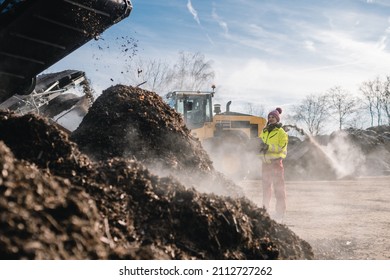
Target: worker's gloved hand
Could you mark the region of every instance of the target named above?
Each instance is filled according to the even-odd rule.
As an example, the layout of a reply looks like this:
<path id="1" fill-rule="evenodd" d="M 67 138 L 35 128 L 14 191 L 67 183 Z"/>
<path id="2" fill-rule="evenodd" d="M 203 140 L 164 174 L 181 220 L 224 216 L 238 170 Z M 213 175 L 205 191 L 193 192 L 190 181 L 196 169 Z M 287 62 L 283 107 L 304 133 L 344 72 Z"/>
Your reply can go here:
<path id="1" fill-rule="evenodd" d="M 260 153 L 266 153 L 264 152 L 268 151 L 269 145 L 262 142 L 261 141 L 260 148 Z"/>

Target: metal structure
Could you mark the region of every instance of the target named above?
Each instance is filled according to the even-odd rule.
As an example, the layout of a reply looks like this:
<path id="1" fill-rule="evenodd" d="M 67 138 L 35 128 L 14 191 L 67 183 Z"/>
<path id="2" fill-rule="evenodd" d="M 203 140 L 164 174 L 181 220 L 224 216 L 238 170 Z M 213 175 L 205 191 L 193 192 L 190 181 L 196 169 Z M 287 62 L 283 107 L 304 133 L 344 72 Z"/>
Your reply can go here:
<path id="1" fill-rule="evenodd" d="M 72 94 L 74 101 L 82 96 L 76 97 L 72 92 L 79 86 L 88 87 L 88 82 L 84 72 L 72 70 L 67 70 L 59 73 L 49 74 L 38 76 L 37 80 L 37 84 L 34 91 L 30 94 L 26 95 L 21 95 L 15 94 L 0 104 L 0 109 L 6 110 L 8 109 L 20 114 L 34 113 L 41 114 L 51 117 L 54 113 L 48 114 L 47 106 L 53 102 L 57 98 L 62 95 L 68 95 Z"/>
<path id="2" fill-rule="evenodd" d="M 23 95 L 32 93 L 36 85 L 36 76 L 60 60 L 100 34 L 108 28 L 130 15 L 132 7 L 130 0 L 0 0 L 0 103 L 15 94 Z"/>

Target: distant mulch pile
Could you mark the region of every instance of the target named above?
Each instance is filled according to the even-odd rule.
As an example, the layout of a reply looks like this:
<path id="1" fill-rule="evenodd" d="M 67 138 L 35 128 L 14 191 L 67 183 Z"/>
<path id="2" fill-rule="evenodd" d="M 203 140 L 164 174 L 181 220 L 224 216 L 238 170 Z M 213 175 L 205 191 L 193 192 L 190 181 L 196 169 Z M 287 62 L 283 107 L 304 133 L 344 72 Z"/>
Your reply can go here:
<path id="1" fill-rule="evenodd" d="M 290 136 L 289 138 L 288 151 L 287 156 L 283 163 L 285 167 L 285 176 L 286 180 L 336 180 L 338 175 L 336 170 L 332 162 L 319 144 L 314 143 L 309 139 L 300 140 L 299 138 Z"/>
<path id="2" fill-rule="evenodd" d="M 337 131 L 331 134 L 329 143 L 334 146 L 334 153 L 343 155 L 347 160 L 356 165 L 352 174 L 356 176 L 375 176 L 390 175 L 390 125 L 381 125 L 383 126 L 370 127 L 366 129 L 353 129 L 353 128 Z"/>
<path id="3" fill-rule="evenodd" d="M 390 125 L 384 125 L 382 126 L 372 127 L 365 129 L 356 129 L 352 128 L 336 131 L 330 135 L 318 136 L 311 139 L 307 138 L 302 140 L 296 137 L 290 137 L 289 142 L 287 159 L 284 161 L 287 180 L 333 180 L 363 176 L 381 176 L 390 174 Z"/>
<path id="4" fill-rule="evenodd" d="M 187 133 L 182 126 L 180 117 L 174 121 L 174 113 L 163 107 L 167 115 L 180 127 L 171 127 L 161 122 L 151 122 L 152 118 L 145 120 L 137 113 L 139 124 L 132 124 L 128 130 L 144 134 L 143 139 L 150 149 L 141 151 L 133 156 L 130 149 L 104 150 L 104 144 L 97 141 L 97 146 L 106 158 L 95 159 L 96 153 L 87 154 L 80 151 L 76 143 L 69 140 L 67 135 L 45 119 L 34 115 L 19 116 L 9 112 L 0 112 L 0 258 L 5 259 L 314 259 L 311 246 L 285 226 L 275 223 L 262 208 L 257 207 L 244 197 L 234 196 L 230 197 L 201 192 L 173 176 L 163 177 L 155 175 L 145 165 L 166 157 L 178 162 L 171 169 L 186 172 L 197 168 L 213 174 L 212 164 L 195 149 L 202 149 Z M 127 110 L 115 112 L 108 110 L 106 122 L 114 138 L 123 135 L 125 112 L 130 112 L 127 95 L 136 91 L 140 97 L 142 93 L 154 95 L 139 89 L 116 86 L 105 92 L 124 99 L 116 99 L 116 106 Z M 166 151 L 172 144 L 159 144 L 164 138 L 159 132 L 170 135 L 167 131 L 177 133 L 175 146 L 185 146 L 188 153 L 183 160 L 181 148 Z M 103 136 L 108 131 L 102 131 L 99 120 L 91 128 L 83 124 L 82 128 Z M 127 145 L 127 140 L 108 138 L 113 143 Z M 95 151 L 94 145 L 85 141 L 82 146 Z M 149 106 L 165 106 L 157 99 Z M 169 169 L 171 164 L 160 160 L 160 164 Z M 144 152 L 146 156 L 144 161 L 138 158 Z M 95 107 L 106 108 L 100 101 Z M 152 132 L 144 130 L 147 124 Z M 119 155 L 120 150 L 126 150 L 125 154 Z"/>

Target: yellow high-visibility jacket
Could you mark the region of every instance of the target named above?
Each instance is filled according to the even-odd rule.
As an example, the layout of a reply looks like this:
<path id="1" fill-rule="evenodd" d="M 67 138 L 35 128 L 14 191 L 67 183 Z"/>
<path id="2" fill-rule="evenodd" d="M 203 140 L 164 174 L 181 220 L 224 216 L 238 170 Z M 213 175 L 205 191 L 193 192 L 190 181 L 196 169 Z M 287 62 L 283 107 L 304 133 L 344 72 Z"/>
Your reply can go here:
<path id="1" fill-rule="evenodd" d="M 288 135 L 282 127 L 276 127 L 269 131 L 266 126 L 261 132 L 259 137 L 261 138 L 264 143 L 268 145 L 268 150 L 261 153 L 261 157 L 264 162 L 269 162 L 273 159 L 282 159 L 286 158 L 287 152 L 288 139 Z"/>

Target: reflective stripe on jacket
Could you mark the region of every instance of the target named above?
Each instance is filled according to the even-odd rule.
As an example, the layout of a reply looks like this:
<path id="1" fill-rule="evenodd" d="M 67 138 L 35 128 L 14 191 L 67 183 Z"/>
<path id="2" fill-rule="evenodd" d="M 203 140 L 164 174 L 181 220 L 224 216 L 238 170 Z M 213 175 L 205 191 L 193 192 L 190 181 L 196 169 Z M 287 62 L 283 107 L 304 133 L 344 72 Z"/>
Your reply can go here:
<path id="1" fill-rule="evenodd" d="M 286 158 L 287 152 L 288 139 L 288 135 L 283 128 L 276 127 L 269 132 L 267 129 L 263 129 L 259 136 L 264 143 L 268 145 L 268 150 L 264 153 L 260 154 L 264 162 L 269 162 L 273 159 L 282 159 Z"/>

